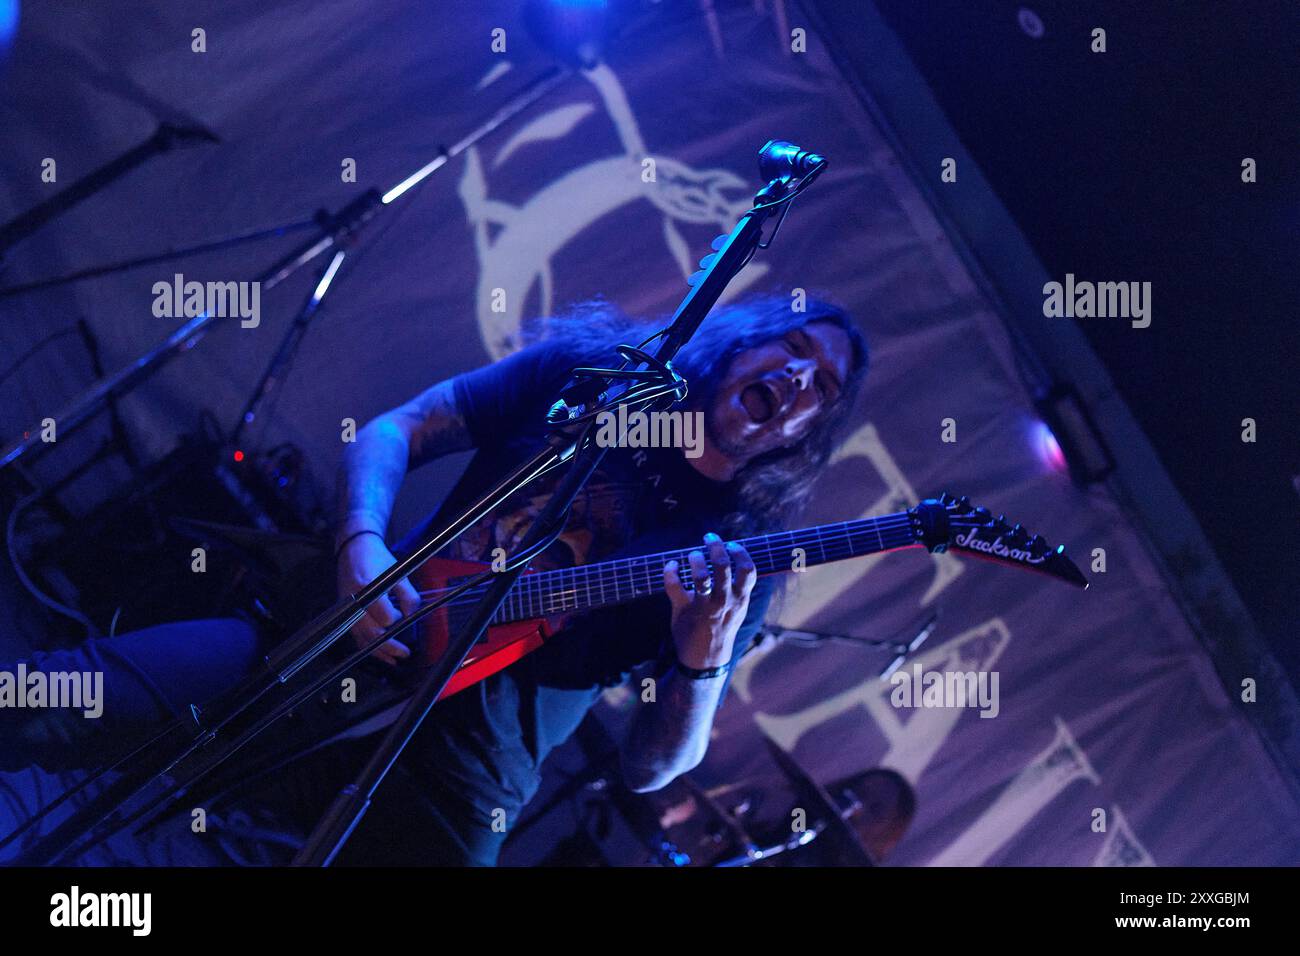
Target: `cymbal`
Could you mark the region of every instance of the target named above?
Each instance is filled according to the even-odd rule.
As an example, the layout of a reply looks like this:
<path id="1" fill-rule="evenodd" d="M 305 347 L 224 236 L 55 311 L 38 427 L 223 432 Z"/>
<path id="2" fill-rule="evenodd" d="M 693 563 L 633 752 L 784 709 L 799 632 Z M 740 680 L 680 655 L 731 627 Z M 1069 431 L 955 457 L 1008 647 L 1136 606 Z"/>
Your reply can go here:
<path id="1" fill-rule="evenodd" d="M 764 734 L 763 738 L 773 759 L 794 788 L 798 798 L 808 812 L 809 822 L 819 817 L 824 822 L 825 828 L 817 838 L 829 840 L 836 851 L 840 851 L 850 865 L 875 866 L 875 861 L 860 839 L 857 833 L 844 817 L 843 812 L 831 795 L 807 773 L 789 753 Z"/>

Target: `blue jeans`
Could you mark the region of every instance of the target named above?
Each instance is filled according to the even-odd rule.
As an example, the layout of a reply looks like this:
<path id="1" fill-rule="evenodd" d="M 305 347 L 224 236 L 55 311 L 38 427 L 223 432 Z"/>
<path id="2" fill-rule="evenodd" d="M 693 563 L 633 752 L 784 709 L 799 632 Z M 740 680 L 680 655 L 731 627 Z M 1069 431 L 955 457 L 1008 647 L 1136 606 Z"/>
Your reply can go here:
<path id="1" fill-rule="evenodd" d="M 199 704 L 233 685 L 262 658 L 261 642 L 251 625 L 236 619 L 210 619 L 171 623 L 108 638 L 93 639 L 69 649 L 35 653 L 24 660 L 28 672 L 102 673 L 102 713 L 98 718 L 85 717 L 81 709 L 56 708 L 30 709 L 0 707 L 0 770 L 12 771 L 35 765 L 47 770 L 89 769 L 172 718 L 188 712 L 189 704 Z M 0 665 L 0 670 L 16 673 L 19 661 Z"/>
<path id="2" fill-rule="evenodd" d="M 28 672 L 102 672 L 102 716 L 86 718 L 82 709 L 0 707 L 0 771 L 11 772 L 34 766 L 50 771 L 95 768 L 108 757 L 143 739 L 167 722 L 235 684 L 260 662 L 266 650 L 253 627 L 238 619 L 209 619 L 171 623 L 108 638 L 93 639 L 71 649 L 35 653 L 24 660 Z M 379 790 L 371 808 L 338 859 L 340 864 L 437 865 L 494 865 L 504 837 L 484 824 L 481 811 L 502 801 L 478 793 L 470 797 L 449 784 L 436 769 L 446 763 L 439 752 L 437 733 L 420 733 Z M 316 804 L 318 814 L 343 782 L 350 778 L 376 741 L 371 737 L 330 748 L 295 765 L 275 781 L 272 803 Z M 16 673 L 19 661 L 0 664 L 0 670 Z"/>

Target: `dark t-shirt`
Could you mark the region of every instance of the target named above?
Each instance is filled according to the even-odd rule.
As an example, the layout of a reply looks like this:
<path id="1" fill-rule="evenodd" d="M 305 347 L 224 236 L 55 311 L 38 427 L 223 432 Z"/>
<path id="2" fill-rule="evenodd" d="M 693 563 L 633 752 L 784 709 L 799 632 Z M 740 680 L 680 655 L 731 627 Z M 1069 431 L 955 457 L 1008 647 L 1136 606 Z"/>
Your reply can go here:
<path id="1" fill-rule="evenodd" d="M 549 752 L 570 736 L 604 688 L 623 683 L 636 666 L 662 659 L 670 639 L 670 604 L 663 594 L 585 613 L 550 638 L 542 648 L 500 673 L 437 704 L 404 761 L 408 770 L 454 793 L 485 823 L 492 809 L 505 808 L 509 821 L 537 790 L 541 764 Z M 612 448 L 601 465 L 575 501 L 565 531 L 531 566 L 540 570 L 696 546 L 728 509 L 728 485 L 705 478 L 691 466 L 680 449 Z M 567 380 L 575 359 L 546 342 L 455 379 L 455 396 L 478 453 L 439 510 L 397 546 L 403 552 L 426 527 L 461 508 L 540 448 L 546 431 L 545 413 Z M 564 468 L 533 482 L 456 540 L 443 554 L 464 560 L 489 561 L 496 546 L 512 553 Z M 771 596 L 770 582 L 761 579 L 752 594 L 748 614 L 735 643 L 736 658 L 748 647 L 761 623 Z"/>

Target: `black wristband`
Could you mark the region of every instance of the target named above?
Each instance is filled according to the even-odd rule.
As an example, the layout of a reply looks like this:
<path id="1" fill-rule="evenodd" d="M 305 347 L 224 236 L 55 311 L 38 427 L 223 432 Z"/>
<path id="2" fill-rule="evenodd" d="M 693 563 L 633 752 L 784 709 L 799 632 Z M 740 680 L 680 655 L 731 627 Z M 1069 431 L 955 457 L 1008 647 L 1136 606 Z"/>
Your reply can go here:
<path id="1" fill-rule="evenodd" d="M 700 669 L 689 667 L 682 662 L 676 652 L 675 646 L 670 646 L 671 662 L 669 667 L 691 680 L 705 680 L 720 676 L 729 672 L 731 668 L 731 662 L 712 668 Z"/>
<path id="2" fill-rule="evenodd" d="M 368 534 L 373 534 L 379 537 L 384 542 L 384 536 L 378 531 L 371 529 L 363 529 L 350 535 L 337 545 L 334 555 L 337 560 L 342 551 L 350 542 L 363 535 Z"/>

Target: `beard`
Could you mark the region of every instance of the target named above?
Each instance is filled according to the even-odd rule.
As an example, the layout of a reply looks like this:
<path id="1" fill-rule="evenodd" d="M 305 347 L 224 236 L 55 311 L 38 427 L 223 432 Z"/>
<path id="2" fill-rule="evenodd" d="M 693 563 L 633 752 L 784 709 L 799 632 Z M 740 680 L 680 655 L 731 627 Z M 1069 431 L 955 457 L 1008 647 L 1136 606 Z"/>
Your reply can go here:
<path id="1" fill-rule="evenodd" d="M 728 458 L 735 460 L 743 460 L 748 457 L 746 447 L 743 441 L 727 433 L 718 427 L 717 416 L 705 414 L 705 432 L 710 443 L 715 449 Z"/>

